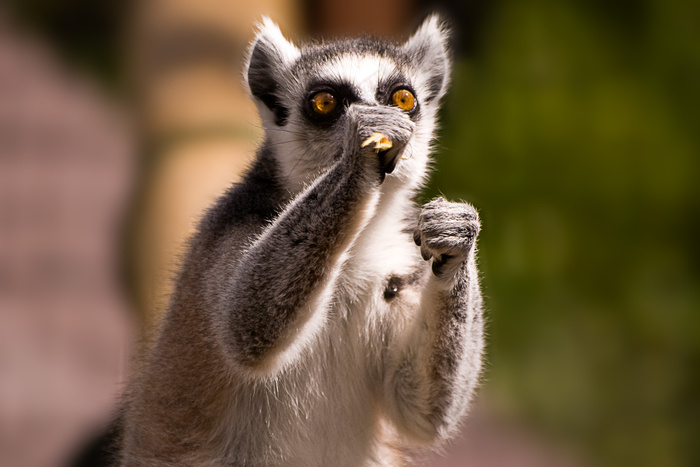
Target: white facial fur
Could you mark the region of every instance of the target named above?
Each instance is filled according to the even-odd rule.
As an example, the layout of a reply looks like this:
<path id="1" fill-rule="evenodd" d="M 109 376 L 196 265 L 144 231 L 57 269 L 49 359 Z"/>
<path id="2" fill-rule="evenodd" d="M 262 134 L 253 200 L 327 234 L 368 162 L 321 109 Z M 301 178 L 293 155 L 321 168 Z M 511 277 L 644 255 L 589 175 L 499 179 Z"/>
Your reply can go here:
<path id="1" fill-rule="evenodd" d="M 307 121 L 301 111 L 301 104 L 307 97 L 307 85 L 310 80 L 348 83 L 356 92 L 364 105 L 387 105 L 376 101 L 377 84 L 390 79 L 397 70 L 405 77 L 415 91 L 420 113 L 414 134 L 409 142 L 395 171 L 386 178 L 401 182 L 402 186 L 415 190 L 423 184 L 429 159 L 430 145 L 436 126 L 436 115 L 439 99 L 444 92 L 445 82 L 437 96 L 429 101 L 431 73 L 435 73 L 435 62 L 446 68 L 446 46 L 443 39 L 445 35 L 437 18 L 433 17 L 427 20 L 411 38 L 397 50 L 416 59 L 409 62 L 397 60 L 390 56 L 375 53 L 341 52 L 314 68 L 312 76 L 295 74 L 293 70 L 294 63 L 305 53 L 285 39 L 277 26 L 268 18 L 263 18 L 253 49 L 257 43 L 262 43 L 275 52 L 280 102 L 290 111 L 285 125 L 278 125 L 273 112 L 261 100 L 256 100 L 268 140 L 279 163 L 285 185 L 293 193 L 298 192 L 332 164 L 332 156 L 343 140 L 342 128 L 320 131 Z M 390 181 L 387 186 L 396 185 Z"/>

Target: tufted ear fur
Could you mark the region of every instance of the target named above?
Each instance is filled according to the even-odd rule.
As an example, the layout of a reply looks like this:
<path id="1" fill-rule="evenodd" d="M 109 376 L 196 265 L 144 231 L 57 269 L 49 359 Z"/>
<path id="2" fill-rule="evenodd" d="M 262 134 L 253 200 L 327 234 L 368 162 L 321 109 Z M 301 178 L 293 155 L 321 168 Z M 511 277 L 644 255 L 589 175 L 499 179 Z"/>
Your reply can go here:
<path id="1" fill-rule="evenodd" d="M 407 41 L 402 47 L 426 78 L 426 83 L 429 93 L 426 101 L 429 102 L 436 98 L 441 98 L 446 91 L 451 64 L 448 51 L 449 31 L 446 25 L 436 13 L 428 16 L 414 34 Z"/>
<path id="2" fill-rule="evenodd" d="M 258 26 L 258 31 L 249 51 L 247 63 L 245 69 L 245 81 L 253 97 L 260 101 L 274 114 L 275 122 L 278 126 L 283 126 L 286 122 L 289 110 L 283 106 L 277 93 L 280 86 L 279 79 L 300 55 L 299 49 L 286 39 L 282 34 L 278 26 L 269 18 L 264 16 Z"/>

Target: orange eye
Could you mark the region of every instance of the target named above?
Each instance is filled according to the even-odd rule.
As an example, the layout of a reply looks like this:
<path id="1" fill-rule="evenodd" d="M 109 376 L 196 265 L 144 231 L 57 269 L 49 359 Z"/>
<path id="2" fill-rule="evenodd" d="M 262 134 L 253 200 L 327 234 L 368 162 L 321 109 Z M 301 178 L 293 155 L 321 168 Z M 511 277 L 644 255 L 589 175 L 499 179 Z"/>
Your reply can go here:
<path id="1" fill-rule="evenodd" d="M 392 98 L 394 105 L 407 112 L 413 110 L 415 107 L 416 103 L 414 95 L 407 89 L 399 89 L 393 93 Z"/>
<path id="2" fill-rule="evenodd" d="M 323 91 L 317 93 L 313 96 L 311 100 L 312 106 L 314 111 L 319 114 L 326 115 L 333 111 L 337 105 L 337 100 L 332 94 L 328 92 Z"/>

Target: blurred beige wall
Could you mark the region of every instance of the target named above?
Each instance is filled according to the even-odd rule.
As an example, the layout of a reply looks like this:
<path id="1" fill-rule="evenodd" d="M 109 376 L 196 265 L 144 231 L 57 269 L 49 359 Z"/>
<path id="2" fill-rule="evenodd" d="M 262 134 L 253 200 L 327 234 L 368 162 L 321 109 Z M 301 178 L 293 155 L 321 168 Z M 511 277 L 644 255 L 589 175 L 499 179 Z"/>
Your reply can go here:
<path id="1" fill-rule="evenodd" d="M 143 171 L 132 224 L 130 261 L 137 302 L 148 328 L 152 328 L 165 310 L 174 275 L 187 238 L 191 235 L 203 211 L 232 183 L 236 181 L 251 159 L 262 133 L 254 105 L 247 96 L 243 84 L 242 66 L 246 49 L 254 34 L 254 23 L 264 15 L 271 16 L 288 36 L 295 37 L 301 28 L 299 1 L 264 0 L 255 2 L 235 2 L 220 0 L 151 0 L 143 3 L 134 16 L 130 42 L 131 58 L 143 153 Z"/>

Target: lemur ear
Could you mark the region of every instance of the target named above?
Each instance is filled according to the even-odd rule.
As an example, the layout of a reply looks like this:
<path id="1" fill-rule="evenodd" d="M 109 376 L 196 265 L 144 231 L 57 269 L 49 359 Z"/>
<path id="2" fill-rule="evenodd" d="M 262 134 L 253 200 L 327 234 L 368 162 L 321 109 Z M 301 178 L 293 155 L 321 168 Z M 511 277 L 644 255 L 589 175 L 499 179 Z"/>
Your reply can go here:
<path id="1" fill-rule="evenodd" d="M 423 100 L 429 102 L 436 98 L 440 98 L 445 93 L 449 79 L 449 73 L 451 65 L 449 54 L 449 31 L 446 25 L 436 13 L 428 16 L 414 34 L 407 41 L 403 46 L 404 50 L 427 78 L 425 80 L 428 94 Z"/>
<path id="2" fill-rule="evenodd" d="M 261 101 L 266 107 L 272 111 L 275 117 L 275 123 L 279 126 L 284 126 L 289 112 L 281 103 L 277 93 L 279 86 L 278 80 L 281 76 L 296 60 L 300 55 L 299 49 L 286 39 L 282 34 L 278 26 L 269 18 L 264 16 L 258 26 L 258 32 L 249 50 L 245 72 L 245 81 L 253 97 Z"/>

